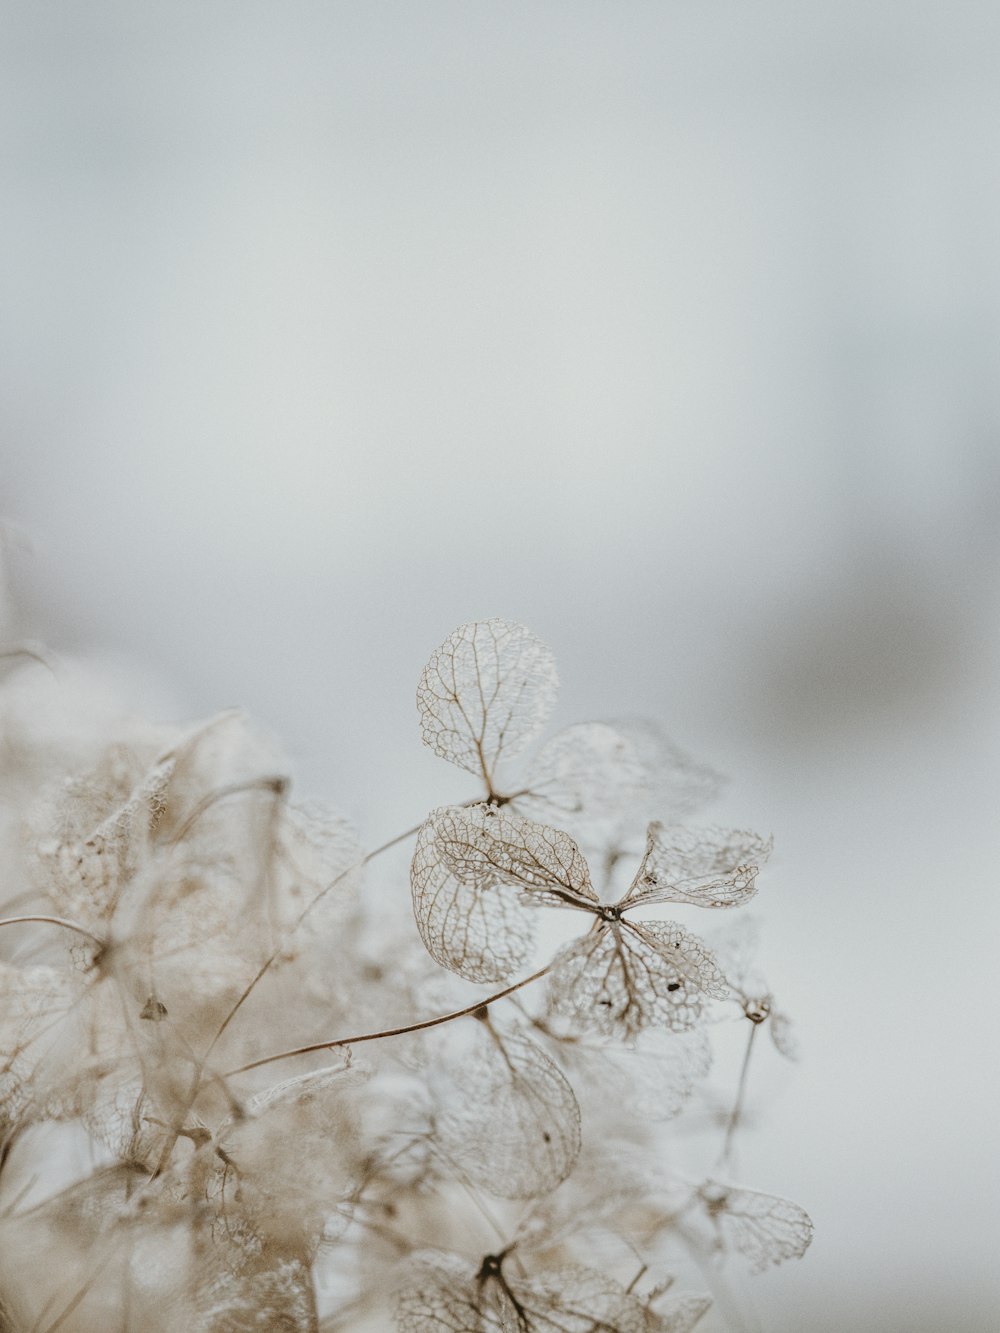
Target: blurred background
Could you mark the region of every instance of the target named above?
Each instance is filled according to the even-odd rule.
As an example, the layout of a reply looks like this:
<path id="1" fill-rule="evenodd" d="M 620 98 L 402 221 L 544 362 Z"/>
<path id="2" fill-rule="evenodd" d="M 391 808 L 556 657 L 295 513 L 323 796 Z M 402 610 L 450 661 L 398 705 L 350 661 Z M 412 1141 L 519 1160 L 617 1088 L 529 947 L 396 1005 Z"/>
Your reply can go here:
<path id="1" fill-rule="evenodd" d="M 634 713 L 659 717 L 679 744 L 732 778 L 716 814 L 775 834 L 776 859 L 760 883 L 768 972 L 783 1007 L 797 1019 L 806 1060 L 789 1076 L 767 1050 L 753 1072 L 743 1180 L 804 1204 L 818 1227 L 808 1258 L 752 1284 L 767 1333 L 978 1331 L 997 1326 L 996 1037 L 1000 544 L 1000 9 L 991 0 L 728 3 L 455 2 L 5 3 L 0 10 L 0 510 L 10 591 L 8 636 L 32 635 L 111 674 L 128 706 L 171 720 L 241 703 L 284 741 L 299 792 L 335 800 L 374 846 L 470 788 L 419 744 L 413 689 L 428 652 L 459 622 L 495 614 L 525 622 L 558 653 L 564 685 L 555 724 Z"/>

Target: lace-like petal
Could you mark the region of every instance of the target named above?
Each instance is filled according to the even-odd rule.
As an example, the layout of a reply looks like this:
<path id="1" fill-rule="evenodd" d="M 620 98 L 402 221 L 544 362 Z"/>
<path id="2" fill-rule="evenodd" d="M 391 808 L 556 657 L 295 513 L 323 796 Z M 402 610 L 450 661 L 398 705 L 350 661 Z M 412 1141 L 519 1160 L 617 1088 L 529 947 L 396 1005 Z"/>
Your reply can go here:
<path id="1" fill-rule="evenodd" d="M 698 1023 L 707 997 L 722 998 L 727 992 L 724 978 L 704 943 L 672 922 L 621 923 L 602 927 L 568 946 L 558 955 L 550 978 L 549 1003 L 552 1012 L 603 1034 L 632 1040 L 646 1027 L 662 1027 L 679 1033 Z"/>
<path id="2" fill-rule="evenodd" d="M 533 900 L 587 908 L 599 901 L 591 884 L 587 864 L 574 840 L 564 833 L 488 804 L 482 804 L 469 808 L 452 808 L 439 812 L 435 819 L 435 837 L 438 855 L 445 866 L 463 883 L 474 885 L 500 881 L 520 889 Z"/>
<path id="3" fill-rule="evenodd" d="M 439 1139 L 446 1153 L 473 1183 L 503 1198 L 534 1198 L 550 1192 L 569 1175 L 580 1151 L 580 1114 L 575 1095 L 564 1075 L 540 1047 L 516 1029 L 500 1031 L 491 1025 L 481 1024 L 467 1031 L 464 1046 L 449 1057 L 450 1077 L 443 1090 L 443 1108 L 438 1121 Z"/>
<path id="4" fill-rule="evenodd" d="M 530 764 L 525 785 L 528 793 L 516 799 L 517 808 L 532 817 L 591 832 L 595 820 L 605 826 L 601 831 L 607 838 L 616 830 L 640 824 L 658 814 L 675 821 L 685 817 L 716 794 L 721 781 L 715 773 L 695 763 L 667 739 L 655 723 L 643 721 L 577 723 L 560 732 L 542 746 Z"/>
<path id="5" fill-rule="evenodd" d="M 397 1303 L 397 1326 L 400 1333 L 545 1333 L 684 1333 L 691 1325 L 665 1323 L 619 1283 L 584 1265 L 572 1265 L 524 1278 L 508 1275 L 509 1265 L 488 1267 L 488 1260 L 478 1270 L 457 1256 L 444 1254 L 423 1257 Z"/>
<path id="6" fill-rule="evenodd" d="M 516 1314 L 522 1315 L 520 1326 L 515 1320 L 505 1326 L 518 1333 L 524 1328 L 533 1333 L 650 1333 L 649 1312 L 644 1302 L 626 1291 L 621 1284 L 593 1269 L 582 1265 L 572 1265 L 525 1279 L 511 1279 L 508 1284 L 510 1300 Z"/>
<path id="7" fill-rule="evenodd" d="M 525 782 L 528 792 L 516 798 L 517 809 L 530 817 L 563 825 L 619 817 L 626 811 L 645 782 L 645 770 L 627 739 L 609 723 L 578 723 L 559 732 L 541 747 L 530 763 Z"/>
<path id="8" fill-rule="evenodd" d="M 710 1181 L 701 1187 L 700 1196 L 725 1248 L 735 1249 L 749 1261 L 751 1272 L 760 1273 L 772 1264 L 778 1264 L 788 1259 L 802 1257 L 812 1240 L 813 1224 L 807 1213 L 798 1205 L 786 1199 L 756 1191 L 722 1185 Z"/>
<path id="9" fill-rule="evenodd" d="M 709 1296 L 687 1293 L 682 1293 L 660 1302 L 660 1307 L 655 1313 L 651 1312 L 646 1333 L 689 1333 L 713 1304 Z"/>
<path id="10" fill-rule="evenodd" d="M 397 1297 L 396 1323 L 399 1333 L 483 1333 L 496 1327 L 496 1323 L 485 1323 L 473 1267 L 456 1256 L 444 1254 L 422 1254 L 417 1257 L 407 1281 Z"/>
<path id="11" fill-rule="evenodd" d="M 710 908 L 739 906 L 754 896 L 759 867 L 770 854 L 772 843 L 751 832 L 710 827 L 674 827 L 665 830 L 662 824 L 654 821 L 648 828 L 646 854 L 631 886 L 619 906 L 675 902 Z"/>
<path id="12" fill-rule="evenodd" d="M 601 1107 L 626 1108 L 630 1114 L 652 1121 L 666 1121 L 678 1115 L 686 1104 L 697 1084 L 707 1076 L 712 1064 L 712 1050 L 705 1031 L 697 1028 L 682 1032 L 664 1032 L 649 1030 L 640 1034 L 633 1046 L 588 1043 L 581 1040 L 560 1045 L 560 1050 L 570 1074 L 579 1069 L 581 1077 L 575 1081 L 587 1108 L 587 1094 L 590 1090 Z"/>
<path id="13" fill-rule="evenodd" d="M 250 1329 L 280 1330 L 284 1333 L 316 1333 L 319 1327 L 311 1276 L 308 1266 L 299 1260 L 282 1259 L 260 1270 L 238 1275 L 225 1273 L 206 1286 L 197 1302 L 192 1333 L 244 1333 Z"/>
<path id="14" fill-rule="evenodd" d="M 515 755 L 545 720 L 554 704 L 558 681 L 553 654 L 523 626 L 499 618 L 467 623 L 452 633 L 433 653 L 422 674 L 417 693 L 422 739 L 436 754 L 469 771 L 484 777 L 489 787 L 499 759 Z"/>
<path id="15" fill-rule="evenodd" d="M 462 882 L 442 861 L 436 832 L 440 821 L 448 829 L 453 828 L 452 811 L 434 812 L 419 832 L 411 870 L 411 891 L 415 918 L 423 943 L 433 958 L 443 966 L 473 982 L 490 983 L 508 980 L 522 967 L 532 951 L 534 931 L 531 909 L 505 884 L 482 877 L 471 883 Z"/>
<path id="16" fill-rule="evenodd" d="M 780 1054 L 790 1061 L 797 1062 L 801 1057 L 801 1052 L 792 1021 L 786 1014 L 772 1010 L 768 1023 L 773 1044 Z"/>

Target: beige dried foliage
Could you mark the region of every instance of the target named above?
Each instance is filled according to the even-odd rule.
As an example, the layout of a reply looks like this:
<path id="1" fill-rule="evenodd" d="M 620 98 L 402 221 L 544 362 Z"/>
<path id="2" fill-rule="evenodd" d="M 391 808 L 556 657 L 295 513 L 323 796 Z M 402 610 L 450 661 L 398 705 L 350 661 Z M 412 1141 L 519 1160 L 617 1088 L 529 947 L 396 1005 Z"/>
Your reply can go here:
<path id="1" fill-rule="evenodd" d="M 790 1054 L 789 1025 L 745 968 L 675 922 L 634 918 L 659 904 L 735 909 L 749 899 L 770 845 L 752 833 L 677 824 L 714 793 L 718 781 L 646 723 L 590 723 L 568 728 L 539 749 L 518 786 L 496 784 L 549 714 L 558 685 L 551 653 L 522 625 L 487 619 L 462 626 L 438 648 L 422 674 L 418 695 L 423 741 L 484 783 L 486 802 L 433 809 L 418 833 L 409 884 L 418 933 L 398 914 L 398 881 L 361 883 L 366 857 L 349 822 L 332 810 L 289 803 L 281 756 L 238 712 L 175 729 L 83 719 L 77 736 L 46 734 L 43 754 L 33 756 L 24 702 L 0 698 L 0 715 L 16 724 L 0 743 L 0 784 L 22 829 L 14 861 L 29 870 L 0 936 L 0 1018 L 0 1328 L 5 1333 L 223 1333 L 255 1328 L 300 1333 L 389 1326 L 386 1292 L 399 1285 L 395 1324 L 406 1333 L 689 1333 L 709 1299 L 635 1277 L 635 1247 L 655 1267 L 660 1238 L 680 1234 L 705 1257 L 736 1251 L 756 1270 L 804 1252 L 812 1225 L 798 1206 L 752 1190 L 707 1183 L 695 1192 L 661 1168 L 662 1122 L 680 1114 L 712 1058 L 704 1019 L 712 1000 L 731 997 Z M 79 1144 L 110 1165 L 36 1203 L 38 1143 Z M 561 909 L 585 931 L 530 977 L 540 909 Z M 618 901 L 603 890 L 652 817 L 641 867 Z M 452 977 L 505 989 L 471 1000 Z M 300 1073 L 276 1080 L 274 1063 L 296 1056 Z M 348 1039 L 373 1054 L 363 1068 L 352 1062 Z M 524 988 L 547 972 L 545 997 Z"/>
<path id="2" fill-rule="evenodd" d="M 353 1193 L 363 1170 L 363 1154 L 357 1110 L 351 1095 L 368 1077 L 368 1070 L 345 1062 L 280 1082 L 250 1099 L 240 1116 L 221 1125 L 213 1141 L 218 1151 L 213 1168 L 220 1218 L 230 1232 L 238 1219 L 241 1229 L 252 1232 L 266 1252 L 295 1253 L 313 1259 L 323 1236 L 327 1216 L 337 1211 Z"/>
<path id="3" fill-rule="evenodd" d="M 244 1333 L 254 1329 L 278 1333 L 318 1333 L 319 1325 L 314 1289 L 309 1264 L 298 1258 L 277 1258 L 272 1263 L 244 1274 L 220 1273 L 206 1282 L 196 1298 L 191 1333 Z"/>
<path id="4" fill-rule="evenodd" d="M 40 1067 L 53 1040 L 52 1033 L 62 1024 L 78 997 L 80 989 L 77 979 L 49 966 L 19 967 L 0 962 L 0 1137 L 39 1115 L 47 1098 L 38 1081 Z"/>

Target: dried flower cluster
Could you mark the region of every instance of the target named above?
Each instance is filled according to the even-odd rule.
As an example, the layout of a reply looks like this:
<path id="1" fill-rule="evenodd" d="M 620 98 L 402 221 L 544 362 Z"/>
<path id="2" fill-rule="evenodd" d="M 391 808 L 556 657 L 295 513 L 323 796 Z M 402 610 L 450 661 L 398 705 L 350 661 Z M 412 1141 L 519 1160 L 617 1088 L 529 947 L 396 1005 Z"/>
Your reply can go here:
<path id="1" fill-rule="evenodd" d="M 676 751 L 651 724 L 573 725 L 549 740 L 519 772 L 512 763 L 549 715 L 558 685 L 552 654 L 522 626 L 491 619 L 461 626 L 431 656 L 417 690 L 423 742 L 482 784 L 466 805 L 435 807 L 419 828 L 366 855 L 342 816 L 294 802 L 275 750 L 236 712 L 183 731 L 102 721 L 31 657 L 6 656 L 0 763 L 7 809 L 0 964 L 0 1329 L 5 1333 L 391 1329 L 406 1333 L 685 1333 L 706 1315 L 712 1295 L 669 1276 L 693 1254 L 707 1285 L 729 1255 L 756 1271 L 805 1253 L 813 1226 L 797 1204 L 720 1179 L 730 1174 L 754 1035 L 766 1024 L 779 1051 L 794 1059 L 791 1027 L 751 968 L 752 929 L 723 931 L 713 946 L 662 910 L 729 912 L 750 900 L 771 843 L 751 832 L 681 822 L 715 793 L 717 778 Z M 719 1123 L 720 1151 L 707 1178 L 670 1171 L 663 1123 L 681 1114 L 710 1070 L 712 1024 L 730 1016 L 749 1033 L 736 1102 Z M 366 867 L 412 835 L 411 918 L 402 916 L 398 873 L 379 891 Z"/>

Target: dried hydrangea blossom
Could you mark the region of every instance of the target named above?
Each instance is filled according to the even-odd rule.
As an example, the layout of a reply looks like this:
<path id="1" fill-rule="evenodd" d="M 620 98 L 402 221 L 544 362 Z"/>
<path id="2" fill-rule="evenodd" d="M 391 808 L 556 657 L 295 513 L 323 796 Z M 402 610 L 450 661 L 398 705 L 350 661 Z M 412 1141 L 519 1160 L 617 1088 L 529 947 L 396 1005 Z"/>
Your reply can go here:
<path id="1" fill-rule="evenodd" d="M 451 939 L 473 935 L 477 958 L 491 945 L 482 927 L 482 901 L 513 891 L 525 902 L 570 907 L 595 917 L 591 932 L 564 948 L 555 960 L 550 981 L 551 1009 L 606 1034 L 633 1038 L 647 1026 L 683 1031 L 697 1023 L 707 997 L 724 998 L 728 987 L 709 949 L 696 937 L 673 922 L 632 922 L 624 914 L 634 907 L 673 901 L 708 907 L 732 907 L 748 899 L 755 892 L 756 854 L 765 855 L 769 845 L 753 835 L 718 829 L 664 835 L 658 824 L 651 827 L 646 855 L 626 893 L 610 907 L 601 903 L 592 885 L 587 864 L 575 841 L 566 833 L 489 804 L 436 811 L 423 828 L 424 847 L 433 842 L 435 860 L 457 883 L 450 892 L 446 937 L 439 916 L 433 916 L 421 861 L 412 882 L 414 907 L 423 938 L 431 940 L 433 956 L 462 975 L 465 954 L 452 948 Z"/>
<path id="2" fill-rule="evenodd" d="M 481 1022 L 470 1025 L 444 1057 L 438 1091 L 439 1109 L 435 1119 L 438 1141 L 445 1154 L 469 1181 L 499 1197 L 528 1200 L 551 1192 L 570 1174 L 580 1149 L 580 1112 L 571 1085 L 548 1055 L 516 1027 L 498 1028 L 487 1015 Z"/>
<path id="3" fill-rule="evenodd" d="M 634 823 L 648 808 L 673 821 L 710 793 L 714 782 L 641 726 L 592 724 L 563 733 L 539 751 L 522 789 L 497 788 L 496 767 L 517 754 L 548 712 L 556 685 L 550 655 L 521 627 L 480 621 L 455 635 L 426 683 L 425 740 L 485 781 L 489 806 L 435 811 L 420 833 L 411 884 L 420 932 L 434 959 L 476 983 L 505 980 L 523 967 L 533 947 L 534 908 L 551 905 L 584 912 L 593 927 L 553 965 L 549 1003 L 570 1025 L 532 1019 L 558 1036 L 552 1060 L 535 1037 L 501 1023 L 491 994 L 478 1014 L 448 1029 L 464 1041 L 442 1046 L 436 1026 L 473 1012 L 428 991 L 429 963 L 389 914 L 373 922 L 370 894 L 357 894 L 363 856 L 352 830 L 336 814 L 291 808 L 272 753 L 236 714 L 179 733 L 133 728 L 67 769 L 78 774 L 33 804 L 27 847 L 36 887 L 62 915 L 98 936 L 76 968 L 50 969 L 42 998 L 0 1013 L 0 1104 L 6 1098 L 13 1148 L 0 1132 L 0 1305 L 16 1333 L 90 1333 L 126 1322 L 149 1333 L 231 1333 L 253 1327 L 304 1330 L 386 1325 L 379 1300 L 401 1255 L 461 1236 L 476 1258 L 438 1260 L 438 1281 L 410 1283 L 401 1305 L 402 1328 L 487 1330 L 491 1333 L 685 1333 L 705 1311 L 705 1298 L 625 1287 L 599 1247 L 617 1233 L 620 1256 L 662 1204 L 648 1193 L 612 1203 L 629 1151 L 663 1146 L 652 1122 L 677 1111 L 707 1063 L 708 1045 L 695 1023 L 722 975 L 702 941 L 673 923 L 629 919 L 654 901 L 726 907 L 749 898 L 762 846 L 752 835 L 649 832 L 645 880 L 611 905 L 603 902 L 574 835 L 608 853 L 602 872 L 633 846 Z M 123 1165 L 112 1187 L 29 1217 L 6 1204 L 31 1167 L 33 1134 L 16 1135 L 20 1124 L 70 1116 Z M 307 1052 L 340 1046 L 350 1032 L 379 1045 L 374 1077 L 356 1094 L 340 1066 L 301 1075 L 251 1097 L 242 1076 L 293 1051 L 257 1058 L 280 1042 Z M 706 1228 L 707 1250 L 752 1247 L 734 1228 L 774 1225 L 730 1190 L 727 1221 L 717 1221 L 702 1194 L 681 1219 Z M 484 1197 L 527 1199 L 539 1217 L 557 1192 L 576 1229 L 530 1246 L 522 1211 Z M 581 1153 L 579 1111 L 569 1081 L 583 1070 L 592 1086 L 580 1090 L 612 1105 Z M 37 1272 L 29 1302 L 8 1316 L 8 1290 L 24 1293 L 16 1259 L 28 1251 L 60 1257 L 59 1271 Z M 489 1255 L 478 1238 L 487 1214 L 506 1226 L 520 1212 L 515 1244 Z M 342 1281 L 318 1311 L 313 1286 L 332 1252 Z M 26 938 L 51 961 L 67 936 L 45 929 Z M 632 1039 L 634 1046 L 598 1046 L 586 1030 Z"/>
<path id="4" fill-rule="evenodd" d="M 558 681 L 553 654 L 522 625 L 495 618 L 466 624 L 458 628 L 434 651 L 421 676 L 417 694 L 422 740 L 441 757 L 483 778 L 491 795 L 493 778 L 499 760 L 517 753 L 546 719 L 555 701 Z"/>
<path id="5" fill-rule="evenodd" d="M 472 807 L 446 807 L 431 816 L 436 853 L 449 871 L 463 884 L 482 889 L 497 883 L 515 886 L 532 903 L 576 907 L 590 912 L 600 903 L 591 883 L 587 864 L 574 840 L 562 831 L 529 820 L 485 802 Z"/>
<path id="6" fill-rule="evenodd" d="M 814 1227 L 808 1215 L 800 1206 L 789 1200 L 758 1191 L 706 1181 L 694 1196 L 691 1209 L 683 1218 L 686 1229 L 703 1239 L 707 1222 L 711 1246 L 718 1254 L 735 1250 L 748 1261 L 751 1272 L 758 1273 L 792 1258 L 801 1258 L 811 1243 Z"/>
<path id="7" fill-rule="evenodd" d="M 298 1258 L 278 1258 L 273 1264 L 238 1275 L 226 1272 L 214 1275 L 198 1294 L 190 1327 L 191 1333 L 245 1333 L 248 1329 L 279 1330 L 283 1333 L 318 1333 L 319 1325 L 315 1296 L 309 1265 Z"/>
<path id="8" fill-rule="evenodd" d="M 397 1300 L 397 1327 L 400 1333 L 569 1333 L 688 1333 L 710 1304 L 706 1297 L 681 1297 L 659 1312 L 612 1278 L 579 1263 L 530 1276 L 521 1276 L 509 1249 L 499 1254 L 488 1254 L 476 1266 L 451 1253 L 421 1254 Z"/>
<path id="9" fill-rule="evenodd" d="M 107 1145 L 123 1146 L 127 1139 L 148 1146 L 162 1136 L 141 1119 L 133 1124 L 134 1135 L 127 1132 L 125 1120 L 134 1121 L 134 1101 L 138 1083 L 163 1097 L 160 1115 L 169 1115 L 167 1086 L 178 1071 L 176 1048 L 162 1060 L 162 1042 L 156 1054 L 143 1050 L 144 1023 L 129 1024 L 116 988 L 109 979 L 46 968 L 0 968 L 0 1132 L 42 1121 L 81 1119 Z M 190 1083 L 191 1062 L 184 1056 L 181 1082 Z M 151 1059 L 147 1080 L 139 1080 L 144 1054 Z"/>

